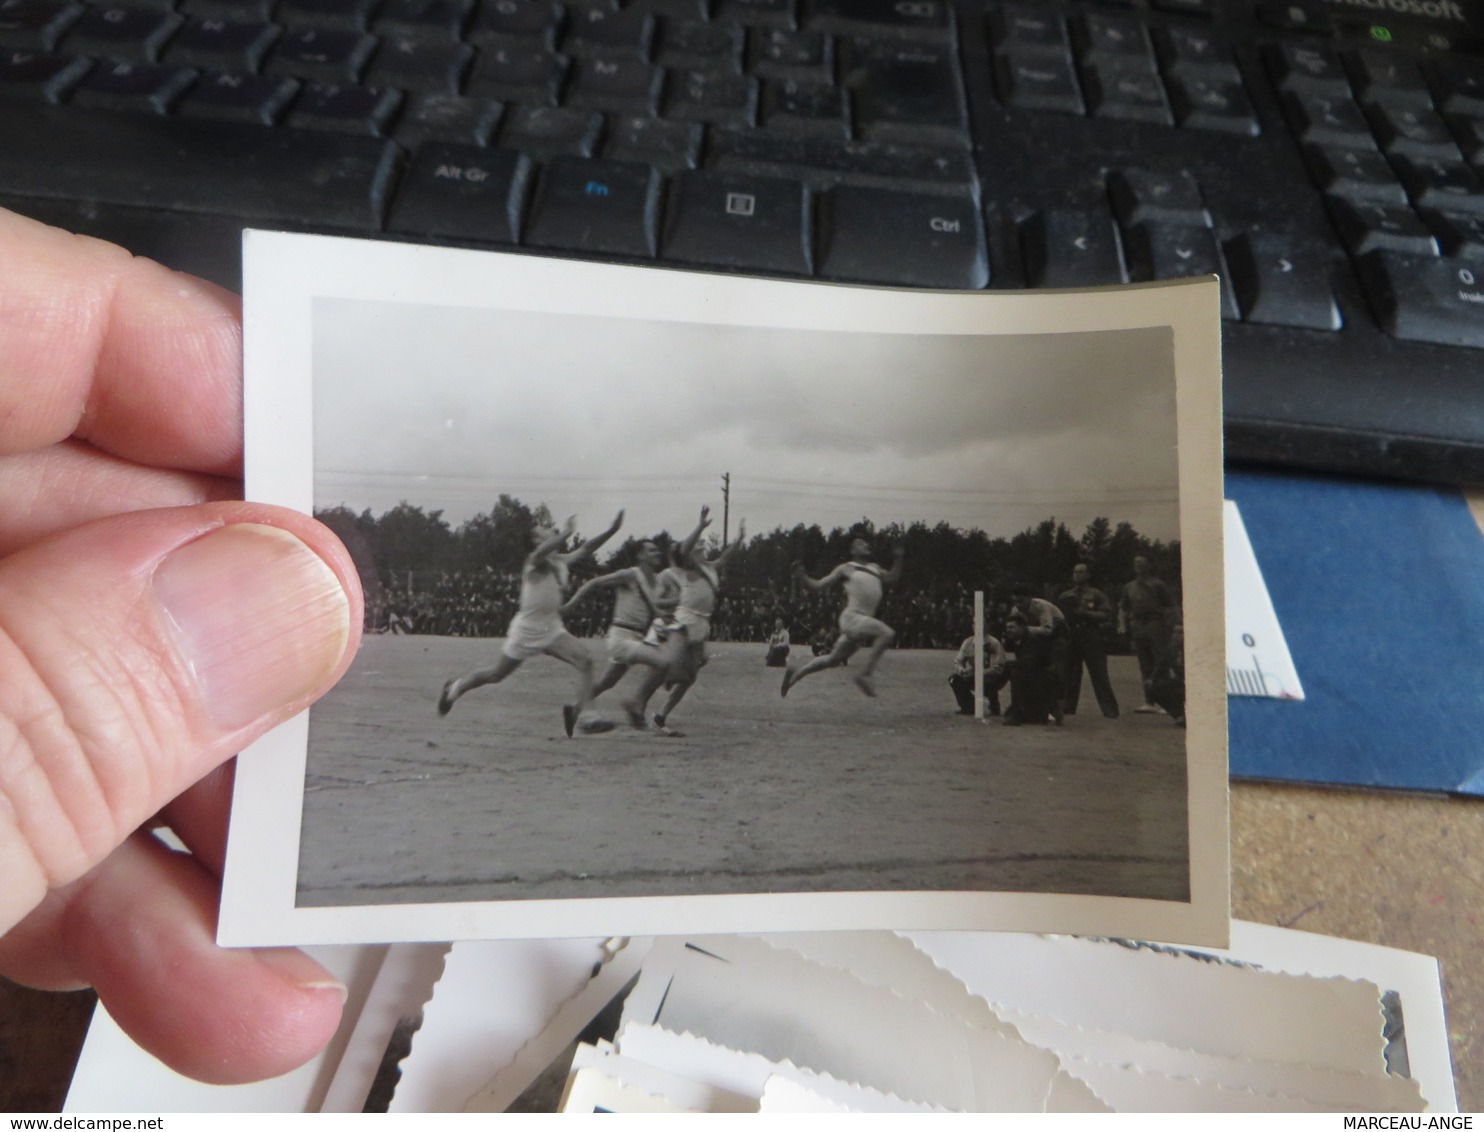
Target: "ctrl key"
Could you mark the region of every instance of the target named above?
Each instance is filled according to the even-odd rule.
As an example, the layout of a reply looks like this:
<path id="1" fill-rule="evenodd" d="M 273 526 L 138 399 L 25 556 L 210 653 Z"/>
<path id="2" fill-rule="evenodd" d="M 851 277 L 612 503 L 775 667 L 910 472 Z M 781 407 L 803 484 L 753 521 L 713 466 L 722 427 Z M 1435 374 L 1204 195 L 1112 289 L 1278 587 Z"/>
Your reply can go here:
<path id="1" fill-rule="evenodd" d="M 1416 256 L 1380 251 L 1363 256 L 1358 263 L 1359 273 L 1369 299 L 1384 330 L 1400 339 L 1484 348 L 1484 262 Z"/>
<path id="2" fill-rule="evenodd" d="M 530 173 L 529 159 L 513 151 L 442 143 L 425 143 L 418 149 L 392 205 L 387 224 L 390 233 L 511 244 L 518 242 L 522 206 Z"/>
<path id="3" fill-rule="evenodd" d="M 950 289 L 980 289 L 987 285 L 989 273 L 984 230 L 975 201 L 969 197 L 909 193 L 878 188 L 842 185 L 830 192 L 823 210 L 827 223 L 820 275 L 832 279 Z"/>

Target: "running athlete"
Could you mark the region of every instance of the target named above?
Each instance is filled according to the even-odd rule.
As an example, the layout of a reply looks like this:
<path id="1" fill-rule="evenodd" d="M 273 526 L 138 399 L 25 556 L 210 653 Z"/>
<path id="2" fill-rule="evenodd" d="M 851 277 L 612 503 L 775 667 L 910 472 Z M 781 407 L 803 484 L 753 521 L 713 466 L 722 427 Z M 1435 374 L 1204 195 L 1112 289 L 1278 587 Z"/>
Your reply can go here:
<path id="1" fill-rule="evenodd" d="M 884 572 L 874 561 L 869 543 L 862 537 L 851 542 L 851 558 L 820 579 L 810 578 L 800 563 L 794 563 L 795 576 L 812 590 L 819 591 L 839 581 L 844 587 L 847 602 L 838 619 L 840 633 L 829 653 L 785 672 L 780 693 L 785 697 L 793 686 L 813 673 L 844 664 L 856 651 L 868 648 L 866 663 L 853 680 L 865 695 L 873 698 L 876 694 L 871 676 L 882 655 L 895 639 L 895 631 L 874 616 L 883 596 L 884 586 L 896 582 L 901 576 L 903 553 L 901 546 L 894 547 L 892 567 Z"/>
<path id="2" fill-rule="evenodd" d="M 524 561 L 518 610 L 509 627 L 501 655 L 494 665 L 445 682 L 438 700 L 438 714 L 445 717 L 457 700 L 473 688 L 501 682 L 529 658 L 545 653 L 567 663 L 577 670 L 577 697 L 574 703 L 562 705 L 564 731 L 572 737 L 577 719 L 591 698 L 592 661 L 585 647 L 565 629 L 560 613 L 571 566 L 588 558 L 620 528 L 625 513 L 621 510 L 607 530 L 566 553 L 558 552 L 575 530 L 576 518 L 570 516 L 560 531 L 548 526 L 538 526 L 532 536 L 536 546 Z"/>
<path id="3" fill-rule="evenodd" d="M 663 734 L 672 733 L 667 724 L 668 718 L 677 707 L 707 661 L 706 643 L 710 635 L 710 624 L 719 592 L 720 572 L 738 545 L 745 541 L 745 524 L 740 522 L 736 540 L 713 556 L 704 557 L 693 540 L 682 544 L 673 551 L 673 565 L 666 572 L 675 578 L 679 586 L 679 597 L 675 617 L 685 651 L 665 706 L 652 718 L 655 729 Z M 709 524 L 709 507 L 703 507 L 697 534 Z"/>
<path id="4" fill-rule="evenodd" d="M 651 669 L 651 675 L 635 698 L 620 704 L 633 727 L 646 730 L 645 709 L 654 689 L 667 678 L 677 661 L 676 642 L 669 639 L 668 626 L 679 597 L 678 586 L 658 572 L 664 555 L 653 540 L 645 540 L 638 545 L 636 565 L 588 580 L 578 589 L 560 610 L 568 614 L 590 593 L 600 589 L 615 589 L 613 611 L 607 636 L 608 666 L 589 696 L 589 702 L 618 683 L 631 666 L 638 664 Z M 703 528 L 698 526 L 685 541 L 692 549 Z"/>

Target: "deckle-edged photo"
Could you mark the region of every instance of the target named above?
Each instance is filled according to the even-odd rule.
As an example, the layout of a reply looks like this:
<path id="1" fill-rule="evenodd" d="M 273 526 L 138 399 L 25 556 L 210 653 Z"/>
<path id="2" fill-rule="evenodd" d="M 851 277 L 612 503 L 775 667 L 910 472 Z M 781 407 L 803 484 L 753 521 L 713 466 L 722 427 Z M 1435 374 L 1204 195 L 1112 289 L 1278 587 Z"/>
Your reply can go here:
<path id="1" fill-rule="evenodd" d="M 249 497 L 310 509 L 347 543 L 365 589 L 364 641 L 349 674 L 320 703 L 241 757 L 220 933 L 229 944 L 851 928 L 1016 928 L 1221 943 L 1228 915 L 1222 629 L 1218 329 L 1213 282 L 1077 293 L 944 294 L 768 281 L 255 232 L 245 243 Z"/>

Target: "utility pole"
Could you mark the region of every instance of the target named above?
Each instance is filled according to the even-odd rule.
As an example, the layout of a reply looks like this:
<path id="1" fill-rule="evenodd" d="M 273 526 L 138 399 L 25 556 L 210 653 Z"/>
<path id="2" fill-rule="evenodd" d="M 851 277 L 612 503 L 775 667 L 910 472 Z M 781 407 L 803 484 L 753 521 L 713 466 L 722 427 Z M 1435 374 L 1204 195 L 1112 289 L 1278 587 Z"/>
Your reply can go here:
<path id="1" fill-rule="evenodd" d="M 723 547 L 729 544 L 729 510 L 730 488 L 730 472 L 722 474 L 723 514 Z"/>

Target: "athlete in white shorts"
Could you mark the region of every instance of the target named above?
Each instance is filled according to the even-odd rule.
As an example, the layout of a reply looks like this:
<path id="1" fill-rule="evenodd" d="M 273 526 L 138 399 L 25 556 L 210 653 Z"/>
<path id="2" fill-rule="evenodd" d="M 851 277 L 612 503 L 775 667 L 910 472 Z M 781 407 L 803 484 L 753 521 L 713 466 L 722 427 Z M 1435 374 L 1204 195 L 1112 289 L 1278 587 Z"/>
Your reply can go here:
<path id="1" fill-rule="evenodd" d="M 874 616 L 883 596 L 884 586 L 896 582 L 901 574 L 903 554 L 900 545 L 893 550 L 893 566 L 884 572 L 874 561 L 869 544 L 860 537 L 851 542 L 851 558 L 820 579 L 811 578 L 799 563 L 795 564 L 795 576 L 812 590 L 820 591 L 837 582 L 843 583 L 846 595 L 846 604 L 838 619 L 840 634 L 830 652 L 799 667 L 786 669 L 780 693 L 784 698 L 795 684 L 813 673 L 844 664 L 852 654 L 863 648 L 868 648 L 866 663 L 853 680 L 866 696 L 876 696 L 872 674 L 882 655 L 895 639 L 895 631 Z"/>
<path id="2" fill-rule="evenodd" d="M 568 519 L 560 531 L 540 526 L 532 533 L 536 546 L 524 561 L 518 611 L 512 620 L 499 659 L 493 665 L 450 680 L 443 685 L 438 702 L 439 716 L 446 716 L 460 696 L 474 688 L 503 681 L 526 660 L 543 653 L 564 661 L 578 670 L 576 701 L 562 706 L 564 730 L 570 738 L 578 718 L 591 698 L 592 662 L 585 647 L 567 631 L 561 619 L 562 600 L 572 564 L 588 558 L 620 528 L 624 514 L 621 510 L 607 530 L 564 554 L 558 551 L 575 530 L 575 516 Z"/>
<path id="3" fill-rule="evenodd" d="M 640 665 L 661 674 L 661 680 L 675 662 L 675 644 L 669 640 L 663 628 L 670 620 L 678 597 L 678 588 L 658 572 L 664 555 L 653 540 L 644 540 L 638 547 L 635 565 L 594 578 L 583 584 L 561 608 L 563 613 L 568 613 L 591 593 L 601 589 L 614 589 L 614 607 L 606 640 L 609 665 L 592 689 L 590 700 L 617 684 L 631 666 Z M 632 725 L 640 730 L 645 728 L 644 710 L 648 695 L 642 700 L 625 701 L 622 706 Z"/>
<path id="4" fill-rule="evenodd" d="M 710 558 L 703 556 L 693 542 L 687 555 L 685 543 L 675 549 L 675 563 L 666 572 L 674 575 L 679 586 L 679 599 L 674 616 L 683 634 L 686 656 L 665 705 L 653 718 L 654 727 L 663 733 L 668 730 L 667 719 L 679 704 L 707 661 L 706 645 L 719 592 L 720 572 L 736 548 L 745 541 L 745 524 L 740 522 L 736 540 Z M 709 524 L 709 508 L 703 507 L 698 532 Z"/>

